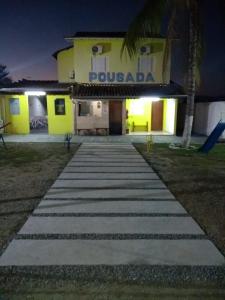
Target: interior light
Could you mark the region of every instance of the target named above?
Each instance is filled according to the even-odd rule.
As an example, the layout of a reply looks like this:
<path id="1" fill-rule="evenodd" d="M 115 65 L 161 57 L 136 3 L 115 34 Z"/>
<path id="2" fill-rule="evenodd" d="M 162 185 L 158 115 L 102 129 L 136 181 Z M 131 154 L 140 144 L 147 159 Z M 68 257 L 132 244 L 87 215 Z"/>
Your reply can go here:
<path id="1" fill-rule="evenodd" d="M 151 101 L 154 102 L 162 100 L 158 97 L 143 97 L 139 98 L 139 100 Z"/>
<path id="2" fill-rule="evenodd" d="M 42 96 L 46 95 L 46 92 L 42 91 L 26 91 L 25 94 L 27 96 Z"/>
<path id="3" fill-rule="evenodd" d="M 132 102 L 131 100 L 129 114 L 132 115 L 144 115 L 144 110 L 145 102 L 143 100 L 139 99 L 139 101 L 133 100 Z"/>

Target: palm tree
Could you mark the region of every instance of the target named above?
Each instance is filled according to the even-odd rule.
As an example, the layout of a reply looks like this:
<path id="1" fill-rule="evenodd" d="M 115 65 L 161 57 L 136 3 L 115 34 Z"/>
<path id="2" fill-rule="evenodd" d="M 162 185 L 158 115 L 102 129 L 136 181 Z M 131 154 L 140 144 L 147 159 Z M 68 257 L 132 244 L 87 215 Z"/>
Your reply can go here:
<path id="1" fill-rule="evenodd" d="M 126 49 L 131 59 L 136 55 L 143 39 L 152 35 L 159 34 L 161 30 L 162 24 L 166 16 L 168 17 L 167 32 L 166 45 L 164 54 L 163 73 L 165 73 L 173 38 L 175 34 L 176 21 L 182 16 L 183 19 L 188 21 L 188 50 L 187 59 L 188 63 L 187 70 L 187 81 L 186 85 L 187 99 L 185 122 L 182 144 L 185 147 L 189 147 L 191 139 L 191 135 L 193 122 L 194 108 L 194 102 L 196 90 L 196 85 L 199 81 L 199 68 L 201 60 L 202 47 L 201 38 L 200 13 L 200 0 L 146 0 L 143 8 L 141 11 L 132 22 L 129 27 L 122 46 L 121 53 L 122 55 Z M 188 17 L 185 19 L 184 15 Z"/>
<path id="2" fill-rule="evenodd" d="M 9 71 L 8 73 L 7 68 L 5 65 L 0 64 L 0 87 L 5 85 L 9 83 L 11 83 L 11 78 L 7 75 L 9 75 Z"/>

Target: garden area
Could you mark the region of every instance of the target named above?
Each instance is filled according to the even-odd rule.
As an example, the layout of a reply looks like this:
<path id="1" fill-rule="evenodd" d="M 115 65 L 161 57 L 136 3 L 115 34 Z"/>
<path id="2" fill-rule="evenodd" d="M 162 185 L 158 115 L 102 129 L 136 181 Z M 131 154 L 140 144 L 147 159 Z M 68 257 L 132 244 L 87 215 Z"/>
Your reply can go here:
<path id="1" fill-rule="evenodd" d="M 225 144 L 217 144 L 209 154 L 203 154 L 194 150 L 169 149 L 167 144 L 154 144 L 151 153 L 146 152 L 146 145 L 142 144 L 135 144 L 137 149 L 152 166 L 171 191 L 189 213 L 197 222 L 215 244 L 225 256 L 225 221 L 224 217 L 225 213 Z"/>
<path id="2" fill-rule="evenodd" d="M 146 152 L 146 144 L 134 144 L 137 149 L 151 165 L 163 180 L 172 192 L 208 235 L 220 250 L 225 254 L 225 228 L 224 223 L 225 201 L 225 144 L 218 145 L 207 155 L 200 154 L 194 150 L 189 151 L 183 150 L 170 150 L 167 144 L 154 144 L 151 153 Z M 70 159 L 76 151 L 79 145 L 72 143 L 70 152 L 60 143 L 8 143 L 8 150 L 0 147 L 0 246 L 2 251 L 24 223 Z M 40 278 L 36 276 L 29 277 L 16 274 L 8 278 L 0 273 L 0 299 L 77 299 L 157 299 L 159 296 L 164 299 L 173 299 L 178 297 L 188 299 L 224 299 L 224 290 L 213 286 L 205 286 L 159 287 L 144 283 L 88 282 L 78 282 L 74 280 L 55 276 Z"/>

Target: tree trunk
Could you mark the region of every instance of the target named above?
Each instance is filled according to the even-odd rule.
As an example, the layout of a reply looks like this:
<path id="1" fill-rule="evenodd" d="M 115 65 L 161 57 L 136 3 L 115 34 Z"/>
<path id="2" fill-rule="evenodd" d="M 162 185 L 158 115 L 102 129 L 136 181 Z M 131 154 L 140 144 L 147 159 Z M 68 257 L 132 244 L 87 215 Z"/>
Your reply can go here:
<path id="1" fill-rule="evenodd" d="M 196 69 L 197 59 L 196 61 L 197 55 L 197 31 L 195 27 L 194 20 L 194 12 L 190 10 L 189 23 L 189 38 L 188 71 L 187 93 L 187 100 L 186 111 L 184 128 L 182 142 L 182 146 L 186 148 L 188 148 L 190 144 L 191 140 L 191 136 L 193 123 L 194 111 L 195 94 L 196 88 Z"/>

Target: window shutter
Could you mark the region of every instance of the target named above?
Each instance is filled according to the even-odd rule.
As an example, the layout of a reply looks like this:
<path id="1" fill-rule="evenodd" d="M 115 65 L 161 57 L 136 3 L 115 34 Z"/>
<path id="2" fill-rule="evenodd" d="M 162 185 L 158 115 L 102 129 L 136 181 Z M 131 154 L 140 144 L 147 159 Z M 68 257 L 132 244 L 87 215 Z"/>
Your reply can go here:
<path id="1" fill-rule="evenodd" d="M 139 56 L 138 63 L 138 71 L 143 73 L 154 72 L 155 67 L 154 64 L 155 64 L 154 57 L 150 56 L 152 57 L 146 56 L 141 56 L 140 58 Z"/>
<path id="2" fill-rule="evenodd" d="M 97 73 L 102 72 L 106 72 L 107 68 L 106 63 L 107 65 L 107 58 L 104 56 L 93 56 L 92 59 L 91 64 L 92 62 L 92 72 L 96 72 Z"/>

